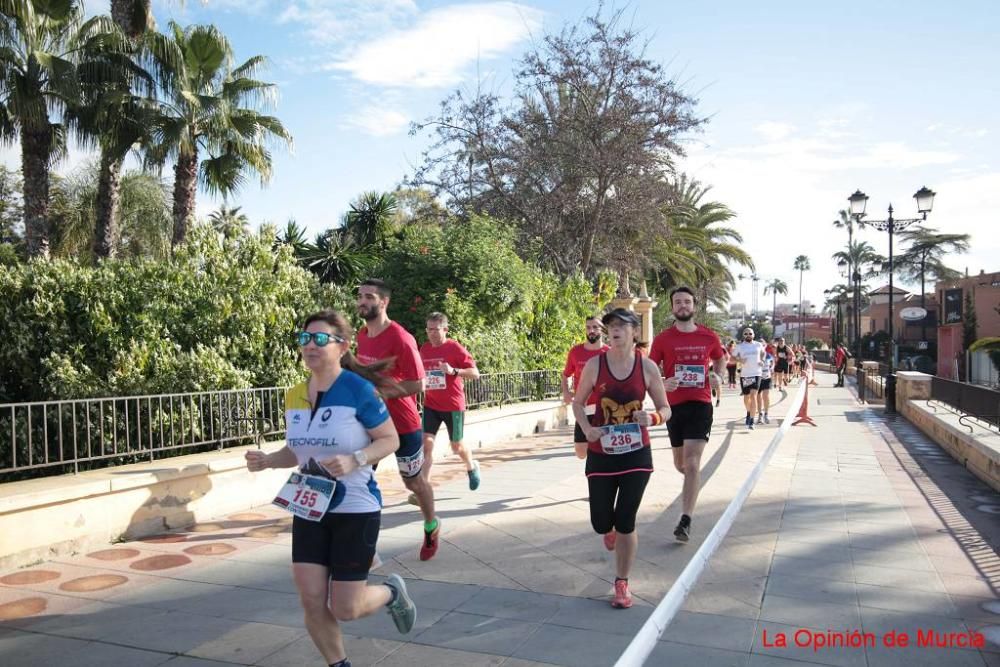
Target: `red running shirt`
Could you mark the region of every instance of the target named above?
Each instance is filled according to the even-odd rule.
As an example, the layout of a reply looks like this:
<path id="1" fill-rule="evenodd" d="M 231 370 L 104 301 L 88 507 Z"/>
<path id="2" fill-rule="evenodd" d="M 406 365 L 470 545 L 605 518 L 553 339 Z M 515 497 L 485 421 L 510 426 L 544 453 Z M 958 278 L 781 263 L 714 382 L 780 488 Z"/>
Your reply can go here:
<path id="1" fill-rule="evenodd" d="M 367 327 L 361 329 L 357 336 L 357 357 L 362 363 L 369 364 L 383 359 L 394 358 L 396 362 L 385 372 L 397 382 L 420 380 L 424 378 L 424 372 L 415 339 L 407 330 L 393 320 L 386 329 L 375 337 L 369 337 Z M 402 435 L 421 430 L 421 421 L 416 405 L 416 395 L 411 395 L 399 398 L 385 400 L 390 415 L 398 433 Z"/>
<path id="2" fill-rule="evenodd" d="M 419 350 L 426 376 L 424 400 L 425 407 L 444 412 L 457 411 L 464 411 L 466 407 L 463 381 L 461 377 L 443 374 L 437 370 L 439 362 L 444 361 L 456 369 L 473 368 L 476 364 L 469 352 L 457 341 L 449 339 L 436 348 L 428 342 L 424 343 Z"/>
<path id="3" fill-rule="evenodd" d="M 663 377 L 668 378 L 681 374 L 688 379 L 688 386 L 682 386 L 672 392 L 667 392 L 668 403 L 672 405 L 693 401 L 712 403 L 712 397 L 708 376 L 711 361 L 719 359 L 725 355 L 725 351 L 717 334 L 710 329 L 698 324 L 696 330 L 689 333 L 681 332 L 675 327 L 668 328 L 655 337 L 651 346 L 649 358 L 660 367 Z"/>
<path id="4" fill-rule="evenodd" d="M 599 350 L 592 350 L 585 348 L 584 344 L 578 344 L 570 349 L 563 372 L 563 376 L 567 378 L 572 377 L 574 392 L 579 385 L 581 373 L 586 364 L 590 359 L 607 351 L 610 348 L 604 344 Z M 596 399 L 594 393 L 587 399 L 587 404 L 591 405 L 596 403 Z"/>
<path id="5" fill-rule="evenodd" d="M 600 355 L 598 375 L 592 395 L 597 405 L 596 413 L 589 417 L 592 426 L 599 427 L 610 424 L 632 423 L 632 413 L 636 410 L 642 410 L 646 392 L 646 385 L 642 367 L 643 355 L 636 350 L 632 371 L 628 377 L 621 379 L 615 377 L 610 371 L 606 352 Z M 643 447 L 651 446 L 647 427 L 640 426 Z M 588 442 L 588 449 L 596 453 L 604 453 L 600 442 Z"/>

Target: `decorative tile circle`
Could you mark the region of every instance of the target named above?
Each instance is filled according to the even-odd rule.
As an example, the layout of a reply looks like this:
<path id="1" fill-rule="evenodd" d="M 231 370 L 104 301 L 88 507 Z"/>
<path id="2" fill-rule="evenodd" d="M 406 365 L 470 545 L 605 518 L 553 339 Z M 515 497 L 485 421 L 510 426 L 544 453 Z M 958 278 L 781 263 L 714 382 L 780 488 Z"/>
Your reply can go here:
<path id="1" fill-rule="evenodd" d="M 200 533 L 213 532 L 223 530 L 223 526 L 216 523 L 200 523 L 195 525 L 189 529 L 191 532 Z"/>
<path id="2" fill-rule="evenodd" d="M 283 531 L 283 528 L 279 526 L 266 526 L 251 529 L 247 531 L 244 536 L 258 538 L 270 538 L 275 537 Z"/>
<path id="3" fill-rule="evenodd" d="M 134 562 L 130 566 L 130 568 L 141 571 L 152 571 L 168 569 L 181 566 L 190 563 L 191 559 L 186 556 L 179 554 L 165 554 L 145 558 Z"/>
<path id="4" fill-rule="evenodd" d="M 13 586 L 37 584 L 57 579 L 62 575 L 59 572 L 47 570 L 26 570 L 28 571 L 17 572 L 0 578 L 0 583 Z"/>
<path id="5" fill-rule="evenodd" d="M 4 604 L 0 604 L 0 621 L 7 621 L 26 617 L 34 615 L 44 611 L 47 606 L 46 599 L 39 597 L 34 597 L 30 598 L 25 598 Z"/>
<path id="6" fill-rule="evenodd" d="M 141 542 L 158 544 L 161 543 L 175 543 L 187 541 L 187 536 L 180 534 L 162 534 L 139 539 Z"/>
<path id="7" fill-rule="evenodd" d="M 141 551 L 131 548 L 122 548 L 120 549 L 111 549 L 103 550 L 87 554 L 89 558 L 105 561 L 111 561 L 126 560 L 139 555 Z"/>
<path id="8" fill-rule="evenodd" d="M 121 575 L 96 575 L 83 577 L 64 582 L 58 587 L 62 590 L 70 592 L 90 592 L 108 589 L 124 584 L 128 581 L 128 577 Z"/>
<path id="9" fill-rule="evenodd" d="M 235 547 L 231 545 L 223 543 L 212 543 L 193 546 L 183 549 L 185 553 L 193 555 L 210 556 L 224 555 L 236 551 Z"/>

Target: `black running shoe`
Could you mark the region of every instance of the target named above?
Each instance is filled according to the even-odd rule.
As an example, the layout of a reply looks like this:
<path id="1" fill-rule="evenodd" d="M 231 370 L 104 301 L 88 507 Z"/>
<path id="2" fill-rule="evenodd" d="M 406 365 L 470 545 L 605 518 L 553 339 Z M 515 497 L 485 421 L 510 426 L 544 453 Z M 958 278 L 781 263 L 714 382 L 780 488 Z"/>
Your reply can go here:
<path id="1" fill-rule="evenodd" d="M 689 541 L 690 533 L 690 529 L 691 521 L 685 516 L 683 516 L 674 531 L 674 535 L 677 541 L 685 543 Z"/>

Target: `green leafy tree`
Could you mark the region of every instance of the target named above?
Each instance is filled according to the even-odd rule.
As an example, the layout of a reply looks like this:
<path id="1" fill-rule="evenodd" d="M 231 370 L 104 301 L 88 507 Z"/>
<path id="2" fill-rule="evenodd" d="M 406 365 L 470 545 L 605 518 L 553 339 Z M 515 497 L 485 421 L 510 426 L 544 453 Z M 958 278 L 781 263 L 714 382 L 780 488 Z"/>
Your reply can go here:
<path id="1" fill-rule="evenodd" d="M 962 320 L 963 344 L 963 348 L 967 350 L 974 344 L 977 339 L 978 319 L 971 291 L 966 288 L 964 296 L 964 304 Z"/>
<path id="2" fill-rule="evenodd" d="M 958 272 L 945 266 L 944 258 L 951 255 L 964 253 L 969 251 L 970 234 L 943 234 L 932 228 L 919 225 L 899 232 L 900 239 L 909 246 L 894 261 L 894 266 L 905 281 L 919 280 L 921 288 L 921 307 L 925 309 L 925 282 L 928 274 L 935 282 L 959 278 Z M 921 340 L 926 340 L 926 316 L 921 323 Z"/>
<path id="3" fill-rule="evenodd" d="M 0 243 L 9 244 L 11 252 L 16 252 L 23 242 L 23 199 L 22 195 L 23 185 L 19 172 L 8 168 L 4 165 L 0 165 Z"/>
<path id="4" fill-rule="evenodd" d="M 152 161 L 161 163 L 169 157 L 175 159 L 173 207 L 174 227 L 173 244 L 184 242 L 195 208 L 196 192 L 199 182 L 208 192 L 228 195 L 237 191 L 244 183 L 248 173 L 257 174 L 264 186 L 272 174 L 271 144 L 290 145 L 292 136 L 277 117 L 264 114 L 255 108 L 273 101 L 276 86 L 256 78 L 267 63 L 263 56 L 253 56 L 236 67 L 232 67 L 233 53 L 227 38 L 213 26 L 191 26 L 185 29 L 175 23 L 170 23 L 170 35 L 182 57 L 168 81 L 167 95 L 153 129 L 157 143 L 150 153 Z"/>

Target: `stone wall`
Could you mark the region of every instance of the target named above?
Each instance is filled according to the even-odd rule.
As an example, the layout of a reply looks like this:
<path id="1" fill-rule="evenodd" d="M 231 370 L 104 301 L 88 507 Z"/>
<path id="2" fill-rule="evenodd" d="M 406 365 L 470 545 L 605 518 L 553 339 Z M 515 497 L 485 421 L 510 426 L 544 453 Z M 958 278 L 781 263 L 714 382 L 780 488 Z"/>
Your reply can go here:
<path id="1" fill-rule="evenodd" d="M 269 503 L 287 477 L 289 470 L 269 470 L 254 474 L 245 470 L 244 455 L 249 446 L 156 461 L 0 485 L 0 568 L 7 568 L 112 543 L 121 539 L 148 536 L 168 530 L 186 527 L 218 516 Z M 568 408 L 557 401 L 544 401 L 471 411 L 466 417 L 465 442 L 475 449 L 568 424 Z M 448 452 L 446 431 L 441 429 L 436 452 Z M 264 444 L 266 452 L 282 448 L 283 441 Z"/>
<path id="2" fill-rule="evenodd" d="M 907 419 L 936 442 L 956 460 L 995 490 L 1000 491 L 1000 433 L 980 426 L 968 420 L 958 423 L 962 415 L 938 404 L 928 402 L 931 396 L 931 375 L 915 372 L 897 372 L 897 410 Z"/>

